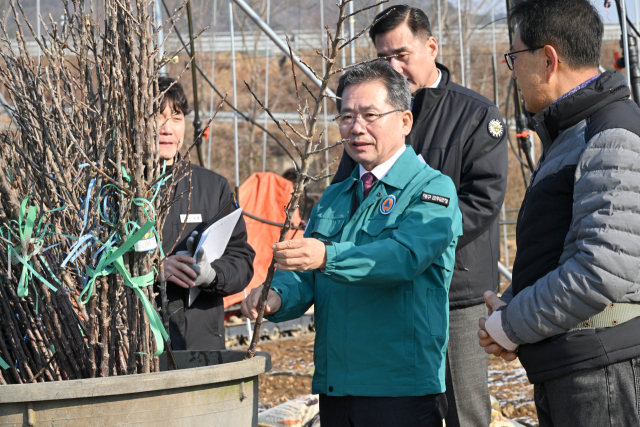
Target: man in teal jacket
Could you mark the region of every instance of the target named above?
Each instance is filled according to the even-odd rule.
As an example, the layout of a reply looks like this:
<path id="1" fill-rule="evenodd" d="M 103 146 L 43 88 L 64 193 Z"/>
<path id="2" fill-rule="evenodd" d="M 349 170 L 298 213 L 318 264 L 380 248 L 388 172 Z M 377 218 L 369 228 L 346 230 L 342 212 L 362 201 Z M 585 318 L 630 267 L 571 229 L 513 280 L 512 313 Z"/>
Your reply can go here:
<path id="1" fill-rule="evenodd" d="M 403 141 L 411 129 L 410 88 L 405 79 L 384 61 L 354 67 L 340 78 L 338 89 L 340 115 L 336 118 L 348 153 L 360 165 L 345 182 L 328 187 L 312 213 L 304 238 L 276 244 L 274 248 L 277 269 L 268 298 L 266 311 L 268 320 L 279 322 L 299 317 L 315 304 L 315 369 L 312 392 L 320 394 L 320 418 L 327 426 L 441 426 L 443 421 L 434 396 L 445 391 L 445 354 L 448 337 L 448 291 L 453 269 L 456 244 L 462 228 L 455 187 L 450 179 L 421 162 L 412 149 L 407 149 Z M 256 307 L 262 287 L 258 287 L 242 304 L 243 313 L 251 319 L 257 316 Z"/>

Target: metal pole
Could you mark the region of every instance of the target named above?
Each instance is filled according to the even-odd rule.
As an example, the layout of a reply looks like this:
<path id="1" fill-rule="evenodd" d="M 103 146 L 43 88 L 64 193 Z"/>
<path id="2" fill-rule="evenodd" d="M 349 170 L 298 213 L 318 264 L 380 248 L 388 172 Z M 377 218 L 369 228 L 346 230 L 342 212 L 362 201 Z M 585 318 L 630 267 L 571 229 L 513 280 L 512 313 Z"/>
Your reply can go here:
<path id="1" fill-rule="evenodd" d="M 346 67 L 346 53 L 344 48 L 342 49 L 341 50 L 341 65 L 343 69 Z M 344 34 L 344 24 L 342 24 L 342 34 Z"/>
<path id="2" fill-rule="evenodd" d="M 265 51 L 266 62 L 265 67 L 265 94 L 264 103 L 267 108 L 269 104 L 268 100 L 269 88 L 269 62 L 270 58 L 269 53 L 269 43 L 267 39 Z M 263 172 L 267 171 L 266 170 L 267 146 L 267 134 L 265 130 L 263 133 Z M 266 24 L 269 25 L 270 23 L 270 0 L 267 0 L 266 20 Z M 264 128 L 267 129 L 268 122 L 268 118 L 266 112 L 264 112 Z"/>
<path id="3" fill-rule="evenodd" d="M 499 93 L 498 88 L 497 65 L 496 41 L 495 24 L 495 5 L 493 0 L 492 0 L 491 7 L 491 18 L 492 40 L 492 47 L 493 51 L 492 56 L 492 62 L 494 81 L 494 101 L 495 105 L 499 108 Z"/>
<path id="4" fill-rule="evenodd" d="M 37 0 L 36 23 L 37 21 L 37 37 L 39 41 L 41 37 L 40 14 L 40 0 Z M 41 51 L 40 46 L 37 42 L 37 48 L 38 64 L 40 64 Z"/>
<path id="5" fill-rule="evenodd" d="M 201 145 L 203 140 L 200 136 L 202 123 L 199 116 L 199 112 L 198 91 L 196 74 L 197 70 L 195 54 L 195 46 L 193 26 L 192 11 L 191 4 L 192 0 L 189 0 L 186 5 L 187 7 L 187 13 L 190 43 L 191 68 L 192 74 L 193 95 L 194 119 L 193 123 L 194 131 L 194 141 L 196 145 L 198 159 L 200 166 L 204 166 L 204 162 Z"/>
<path id="6" fill-rule="evenodd" d="M 156 0 L 155 4 L 156 12 L 156 26 L 161 27 L 163 22 L 161 6 L 161 0 Z M 160 46 L 159 57 L 162 58 L 164 57 L 165 49 L 162 43 L 164 39 L 164 30 L 162 29 L 158 32 L 157 39 L 156 38 L 158 46 Z M 166 67 L 167 66 L 163 65 L 160 70 L 160 74 L 166 74 Z"/>
<path id="7" fill-rule="evenodd" d="M 246 322 L 248 333 L 249 342 L 253 341 L 252 340 L 252 331 L 251 322 L 249 318 L 246 318 Z M 246 289 L 243 290 L 244 296 L 245 300 L 247 296 L 247 292 Z"/>
<path id="8" fill-rule="evenodd" d="M 437 0 L 437 7 L 438 29 L 438 37 L 439 53 L 440 63 L 443 63 L 443 52 L 442 48 L 443 44 L 442 31 L 442 26 L 441 5 L 441 0 Z"/>
<path id="9" fill-rule="evenodd" d="M 509 254 L 508 244 L 507 233 L 506 214 L 506 209 L 504 204 L 503 204 L 501 209 L 501 213 L 503 224 L 503 241 L 505 253 L 505 263 L 507 267 L 510 265 Z"/>
<path id="10" fill-rule="evenodd" d="M 640 30 L 640 2 L 639 0 L 635 0 L 635 5 L 634 3 L 635 8 L 636 22 L 636 28 Z"/>
<path id="11" fill-rule="evenodd" d="M 514 101 L 517 135 L 524 135 L 525 131 L 528 131 L 528 120 L 523 108 L 519 90 L 513 90 Z M 533 172 L 535 168 L 535 163 L 530 145 L 534 136 L 530 135 L 530 138 L 525 136 L 517 136 L 518 143 L 524 152 L 525 156 L 530 172 Z M 512 21 L 508 21 L 509 42 L 511 48 L 513 45 L 513 40 L 515 36 L 515 29 Z M 513 6 L 523 0 L 506 0 L 506 11 L 511 10 Z M 510 114 L 507 111 L 506 114 Z"/>
<path id="12" fill-rule="evenodd" d="M 320 0 L 320 8 L 321 30 L 321 36 L 322 50 L 324 51 L 326 44 L 326 31 L 324 27 L 324 1 Z M 329 147 L 328 146 L 328 128 L 327 105 L 326 96 L 323 100 L 323 109 L 325 132 L 324 131 L 325 144 L 325 148 Z M 329 166 L 329 155 L 328 150 L 325 153 L 325 162 L 327 170 L 327 175 L 329 172 L 328 168 Z M 326 71 L 326 65 L 324 60 L 322 60 L 322 72 L 323 77 Z M 330 177 L 326 177 L 326 182 L 327 188 L 331 182 Z"/>
<path id="13" fill-rule="evenodd" d="M 625 67 L 625 71 L 628 87 L 631 88 L 631 71 L 629 59 L 629 51 L 628 38 L 627 25 L 626 18 L 627 20 L 626 0 L 620 0 L 621 10 L 621 17 L 622 37 L 624 56 Z"/>
<path id="14" fill-rule="evenodd" d="M 214 85 L 215 69 L 215 31 L 216 27 L 217 7 L 217 0 L 214 0 L 213 6 L 211 27 L 212 29 L 212 36 L 211 40 L 212 52 L 211 75 L 210 81 Z M 208 169 L 211 169 L 212 140 L 212 132 L 210 128 L 208 139 L 208 159 L 207 163 L 208 165 Z M 214 92 L 213 87 L 211 87 L 210 94 L 210 108 L 209 110 L 211 115 L 213 114 L 214 102 Z"/>
<path id="15" fill-rule="evenodd" d="M 512 275 L 509 271 L 502 263 L 498 262 L 498 268 L 500 273 L 510 282 L 512 282 Z"/>
<path id="16" fill-rule="evenodd" d="M 287 45 L 260 17 L 244 0 L 229 0 L 236 3 L 259 28 L 266 33 L 268 37 L 289 57 L 289 49 Z M 293 52 L 293 61 L 312 82 L 319 87 L 322 85 L 322 82 L 317 78 L 312 73 L 305 65 L 301 63 L 299 57 Z M 326 94 L 330 97 L 335 97 L 335 94 L 327 87 Z"/>
<path id="17" fill-rule="evenodd" d="M 465 67 L 464 56 L 464 52 L 462 28 L 461 9 L 460 0 L 457 0 L 458 12 L 458 18 L 459 36 L 460 56 L 461 78 L 461 85 L 466 87 L 465 80 L 465 73 L 464 69 Z"/>
<path id="18" fill-rule="evenodd" d="M 351 64 L 356 64 L 356 54 L 355 50 L 356 40 L 355 40 L 349 45 L 350 55 L 350 60 Z M 349 18 L 349 38 L 352 39 L 355 35 L 355 27 L 354 29 L 355 17 L 353 16 Z M 349 14 L 354 14 L 354 0 L 349 3 Z"/>
<path id="19" fill-rule="evenodd" d="M 465 76 L 468 76 L 465 80 L 467 87 L 471 88 L 472 81 L 471 68 L 471 64 L 470 60 L 471 56 L 471 38 L 464 37 L 466 38 L 466 43 L 464 47 L 465 51 Z M 465 23 L 464 28 L 467 29 L 469 28 L 469 23 L 465 18 Z M 467 8 L 464 9 L 467 10 Z"/>
<path id="20" fill-rule="evenodd" d="M 233 11 L 233 0 L 229 0 L 229 19 L 231 47 L 232 71 L 233 99 L 233 105 L 234 109 L 237 109 L 237 98 L 236 75 L 236 68 L 235 47 L 234 34 Z M 234 133 L 234 149 L 235 171 L 235 189 L 237 200 L 239 200 L 239 167 L 238 144 L 238 124 L 237 115 L 234 111 L 233 119 Z"/>
<path id="21" fill-rule="evenodd" d="M 12 111 L 13 113 L 13 108 L 7 101 L 3 95 L 1 91 L 0 92 L 0 104 L 6 111 L 8 115 L 11 115 Z"/>

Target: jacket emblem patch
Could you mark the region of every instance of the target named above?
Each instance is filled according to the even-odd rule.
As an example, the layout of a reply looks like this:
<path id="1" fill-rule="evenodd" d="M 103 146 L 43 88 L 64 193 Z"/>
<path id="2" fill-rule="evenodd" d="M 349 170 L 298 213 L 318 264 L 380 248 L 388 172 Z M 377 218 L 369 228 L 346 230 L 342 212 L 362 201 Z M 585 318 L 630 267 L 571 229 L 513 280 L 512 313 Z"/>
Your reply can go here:
<path id="1" fill-rule="evenodd" d="M 496 119 L 493 119 L 489 122 L 488 126 L 488 130 L 490 135 L 495 138 L 498 139 L 502 137 L 504 133 L 504 126 L 500 121 Z"/>
<path id="2" fill-rule="evenodd" d="M 396 203 L 396 197 L 392 195 L 384 199 L 384 200 L 380 206 L 380 212 L 384 215 L 388 215 L 393 209 Z"/>
<path id="3" fill-rule="evenodd" d="M 421 201 L 426 202 L 434 203 L 445 207 L 449 207 L 450 199 L 445 197 L 431 194 L 424 192 L 423 192 L 421 196 Z"/>

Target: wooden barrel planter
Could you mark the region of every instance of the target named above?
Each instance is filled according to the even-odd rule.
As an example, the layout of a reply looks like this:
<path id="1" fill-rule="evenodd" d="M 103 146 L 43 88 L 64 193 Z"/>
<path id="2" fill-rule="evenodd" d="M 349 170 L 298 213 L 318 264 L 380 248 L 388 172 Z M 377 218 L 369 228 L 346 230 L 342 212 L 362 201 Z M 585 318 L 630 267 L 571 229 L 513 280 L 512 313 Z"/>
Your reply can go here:
<path id="1" fill-rule="evenodd" d="M 174 353 L 180 370 L 124 376 L 19 385 L 0 386 L 0 426 L 99 426 L 132 425 L 174 426 L 241 427 L 258 426 L 258 375 L 271 370 L 270 354 L 259 352 L 251 359 L 244 360 L 246 351 L 218 351 L 179 351 Z M 164 354 L 161 358 L 161 366 L 166 368 L 167 364 Z"/>

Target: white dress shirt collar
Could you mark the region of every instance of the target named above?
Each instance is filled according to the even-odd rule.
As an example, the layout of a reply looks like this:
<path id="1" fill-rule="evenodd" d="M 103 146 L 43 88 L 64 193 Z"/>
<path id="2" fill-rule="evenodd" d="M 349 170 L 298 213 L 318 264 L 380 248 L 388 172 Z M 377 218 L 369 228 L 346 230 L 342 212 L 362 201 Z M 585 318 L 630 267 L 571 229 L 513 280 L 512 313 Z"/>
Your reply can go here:
<path id="1" fill-rule="evenodd" d="M 438 77 L 435 82 L 435 83 L 428 87 L 431 88 L 437 88 L 440 83 L 442 79 L 442 72 L 438 69 L 437 68 L 438 73 Z M 413 95 L 411 98 L 411 102 L 410 109 L 413 110 L 414 99 L 415 99 Z"/>
<path id="2" fill-rule="evenodd" d="M 442 79 L 442 72 L 438 69 L 436 68 L 438 72 L 438 77 L 434 84 L 429 87 L 430 88 L 437 88 L 440 83 Z"/>
<path id="3" fill-rule="evenodd" d="M 403 144 L 390 159 L 377 166 L 370 171 L 374 175 L 377 180 L 383 179 L 388 173 L 397 160 L 402 154 L 406 149 L 406 145 Z M 368 172 L 363 166 L 359 164 L 359 175 L 361 179 L 364 173 Z"/>

